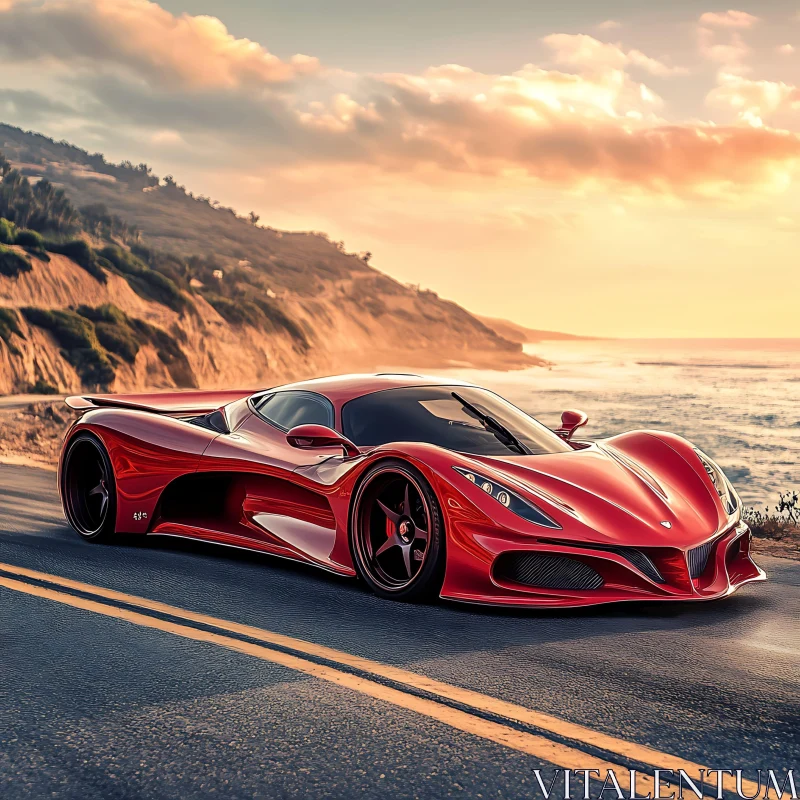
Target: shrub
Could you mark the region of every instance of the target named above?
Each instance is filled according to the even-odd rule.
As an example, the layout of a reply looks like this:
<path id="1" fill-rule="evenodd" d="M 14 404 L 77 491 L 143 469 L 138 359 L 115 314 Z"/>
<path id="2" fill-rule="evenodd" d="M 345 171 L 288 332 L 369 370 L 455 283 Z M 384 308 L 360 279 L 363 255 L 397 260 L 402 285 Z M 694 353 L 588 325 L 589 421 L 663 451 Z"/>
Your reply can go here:
<path id="1" fill-rule="evenodd" d="M 278 303 L 270 298 L 259 298 L 254 301 L 262 311 L 268 324 L 273 330 L 278 329 L 282 329 L 286 332 L 300 345 L 303 350 L 308 349 L 309 343 L 305 333 L 297 322 L 288 316 Z"/>
<path id="2" fill-rule="evenodd" d="M 185 388 L 197 388 L 196 378 L 185 354 L 173 336 L 159 328 L 140 320 L 128 317 L 122 310 L 112 304 L 105 304 L 99 307 L 79 306 L 76 310 L 77 314 L 94 324 L 97 338 L 102 347 L 129 363 L 134 363 L 139 350 L 144 344 L 152 344 L 178 387 Z"/>
<path id="3" fill-rule="evenodd" d="M 14 244 L 22 247 L 40 251 L 45 249 L 45 240 L 38 232 L 25 229 L 17 231 Z"/>
<path id="4" fill-rule="evenodd" d="M 63 243 L 51 241 L 46 241 L 45 246 L 48 251 L 67 256 L 101 283 L 106 284 L 107 277 L 94 250 L 83 239 L 74 239 Z"/>
<path id="5" fill-rule="evenodd" d="M 128 328 L 105 322 L 97 322 L 95 326 L 96 335 L 100 343 L 106 350 L 119 356 L 128 363 L 133 364 L 140 347 L 139 343 Z"/>
<path id="6" fill-rule="evenodd" d="M 167 332 L 140 320 L 132 319 L 129 323 L 143 336 L 147 337 L 151 344 L 155 347 L 160 359 L 164 363 L 177 386 L 181 388 L 198 388 L 196 377 L 185 354 L 175 339 Z"/>
<path id="7" fill-rule="evenodd" d="M 248 324 L 258 328 L 263 319 L 259 308 L 247 300 L 233 300 L 212 292 L 206 292 L 202 294 L 212 307 L 228 322 L 235 325 Z"/>
<path id="8" fill-rule="evenodd" d="M 106 246 L 100 253 L 126 280 L 135 292 L 146 299 L 154 300 L 178 312 L 183 311 L 187 304 L 186 298 L 175 283 L 169 278 L 145 265 L 137 256 L 116 246 Z"/>
<path id="9" fill-rule="evenodd" d="M 15 278 L 21 274 L 32 270 L 32 265 L 30 259 L 25 256 L 0 244 L 0 275 Z"/>
<path id="10" fill-rule="evenodd" d="M 0 307 L 0 338 L 6 345 L 11 353 L 18 355 L 21 353 L 11 341 L 11 335 L 14 334 L 21 338 L 24 338 L 21 330 L 19 326 L 19 319 L 16 311 L 12 309 Z"/>
<path id="11" fill-rule="evenodd" d="M 248 324 L 254 327 L 269 330 L 287 332 L 304 351 L 310 346 L 305 333 L 297 322 L 289 317 L 276 301 L 269 298 L 258 298 L 251 300 L 240 297 L 234 299 L 228 298 L 212 292 L 205 292 L 203 296 L 225 320 L 234 325 Z"/>
<path id="12" fill-rule="evenodd" d="M 106 352 L 99 341 L 93 323 L 75 312 L 64 310 L 48 310 L 30 307 L 22 308 L 23 315 L 29 323 L 47 330 L 54 336 L 63 349 L 63 353 L 68 362 L 72 365 L 85 384 L 90 385 L 106 386 L 114 381 L 115 372 Z"/>
<path id="13" fill-rule="evenodd" d="M 779 504 L 774 507 L 774 513 L 770 511 L 769 507 L 765 507 L 763 512 L 752 507 L 746 507 L 743 512 L 744 521 L 750 526 L 754 537 L 771 539 L 780 541 L 787 538 L 800 537 L 800 496 L 797 491 L 789 491 L 780 494 Z"/>
<path id="14" fill-rule="evenodd" d="M 15 227 L 14 223 L 4 218 L 0 218 L 0 244 L 14 244 L 16 234 L 15 231 Z"/>
<path id="15" fill-rule="evenodd" d="M 85 305 L 81 305 L 77 307 L 76 312 L 81 316 L 94 322 L 104 322 L 118 324 L 127 324 L 128 318 L 126 314 L 116 306 L 112 304 L 104 304 L 97 307 L 92 307 Z"/>
<path id="16" fill-rule="evenodd" d="M 33 384 L 28 387 L 28 393 L 33 394 L 40 394 L 49 395 L 58 394 L 59 392 L 58 388 L 40 378 Z"/>
<path id="17" fill-rule="evenodd" d="M 131 327 L 127 315 L 120 309 L 112 304 L 105 304 L 95 308 L 84 305 L 77 307 L 76 312 L 82 317 L 94 323 L 95 332 L 100 343 L 106 350 L 117 355 L 127 362 L 133 364 L 141 345 L 134 331 Z"/>

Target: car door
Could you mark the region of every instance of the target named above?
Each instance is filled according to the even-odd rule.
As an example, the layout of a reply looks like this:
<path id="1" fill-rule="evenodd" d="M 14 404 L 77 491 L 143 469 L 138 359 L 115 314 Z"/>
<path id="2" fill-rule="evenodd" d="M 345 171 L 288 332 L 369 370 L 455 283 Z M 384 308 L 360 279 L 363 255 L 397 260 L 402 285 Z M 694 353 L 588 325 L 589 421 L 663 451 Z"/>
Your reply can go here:
<path id="1" fill-rule="evenodd" d="M 253 398 L 250 405 L 252 413 L 232 432 L 218 436 L 208 447 L 201 460 L 200 471 L 229 473 L 231 482 L 229 518 L 239 516 L 238 527 L 243 536 L 298 552 L 326 564 L 335 541 L 335 519 L 326 496 L 298 484 L 295 470 L 317 464 L 323 460 L 341 456 L 341 448 L 326 450 L 303 450 L 290 446 L 285 435 L 295 425 L 311 423 L 334 427 L 334 408 L 328 399 L 314 392 L 289 390 L 262 394 Z"/>

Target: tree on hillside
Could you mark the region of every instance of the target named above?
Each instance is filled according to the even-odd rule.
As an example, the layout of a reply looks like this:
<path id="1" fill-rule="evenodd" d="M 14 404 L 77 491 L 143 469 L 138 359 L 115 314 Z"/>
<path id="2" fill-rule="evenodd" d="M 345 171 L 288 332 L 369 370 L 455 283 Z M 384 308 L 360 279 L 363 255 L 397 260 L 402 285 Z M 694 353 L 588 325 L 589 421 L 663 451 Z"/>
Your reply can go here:
<path id="1" fill-rule="evenodd" d="M 260 219 L 260 215 L 256 214 L 254 211 L 250 211 L 248 216 L 248 220 L 251 225 L 255 226 Z"/>
<path id="2" fill-rule="evenodd" d="M 76 228 L 80 217 L 77 210 L 71 204 L 63 188 L 56 188 L 48 179 L 43 179 L 33 184 L 18 170 L 12 168 L 8 161 L 0 153 L 0 170 L 2 177 L 0 184 L 0 216 L 12 221 L 20 228 L 29 228 L 39 231 L 51 231 L 68 233 Z"/>
<path id="3" fill-rule="evenodd" d="M 123 219 L 109 211 L 104 203 L 93 203 L 80 208 L 84 229 L 95 237 L 109 240 L 118 239 L 127 244 L 137 243 L 140 239 L 140 230 L 132 225 L 128 225 Z"/>

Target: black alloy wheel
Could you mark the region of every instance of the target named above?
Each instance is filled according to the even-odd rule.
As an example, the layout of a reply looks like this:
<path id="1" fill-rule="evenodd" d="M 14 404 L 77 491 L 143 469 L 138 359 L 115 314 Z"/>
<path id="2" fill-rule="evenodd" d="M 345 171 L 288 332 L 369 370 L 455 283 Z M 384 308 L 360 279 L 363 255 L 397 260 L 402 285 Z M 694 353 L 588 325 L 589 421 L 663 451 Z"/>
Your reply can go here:
<path id="1" fill-rule="evenodd" d="M 375 593 L 384 597 L 410 601 L 426 599 L 438 594 L 442 584 L 444 569 L 444 534 L 440 508 L 433 491 L 423 476 L 412 466 L 400 461 L 378 463 L 366 473 L 356 493 L 351 526 L 351 541 L 355 564 L 360 575 Z"/>
<path id="2" fill-rule="evenodd" d="M 97 438 L 89 434 L 79 434 L 69 444 L 62 470 L 62 495 L 65 514 L 70 525 L 84 538 L 92 540 L 106 539 L 114 533 L 116 516 L 116 492 L 112 466 L 105 448 Z"/>

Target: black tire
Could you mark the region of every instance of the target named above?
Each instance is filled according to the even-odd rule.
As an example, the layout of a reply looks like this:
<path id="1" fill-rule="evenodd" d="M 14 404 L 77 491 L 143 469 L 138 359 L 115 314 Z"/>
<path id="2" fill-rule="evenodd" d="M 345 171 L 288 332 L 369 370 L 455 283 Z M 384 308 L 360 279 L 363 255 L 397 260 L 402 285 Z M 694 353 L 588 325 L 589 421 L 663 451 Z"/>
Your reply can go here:
<path id="1" fill-rule="evenodd" d="M 96 436 L 88 433 L 80 433 L 70 441 L 63 462 L 61 491 L 64 510 L 69 524 L 84 539 L 94 541 L 107 541 L 114 535 L 117 507 L 116 490 L 112 466 L 105 447 Z"/>
<path id="2" fill-rule="evenodd" d="M 377 463 L 367 470 L 359 483 L 351 508 L 350 541 L 354 564 L 359 575 L 376 595 L 389 599 L 410 602 L 429 600 L 439 595 L 443 581 L 445 561 L 445 535 L 441 510 L 434 491 L 419 470 L 404 461 L 393 459 Z"/>

